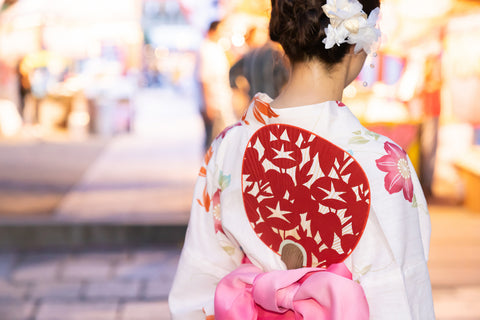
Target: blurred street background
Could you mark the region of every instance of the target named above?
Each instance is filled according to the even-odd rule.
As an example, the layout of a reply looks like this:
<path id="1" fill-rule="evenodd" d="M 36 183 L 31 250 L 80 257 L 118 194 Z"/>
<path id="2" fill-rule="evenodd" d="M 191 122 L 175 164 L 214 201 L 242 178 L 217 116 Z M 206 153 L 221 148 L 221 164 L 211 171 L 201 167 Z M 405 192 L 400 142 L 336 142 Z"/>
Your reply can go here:
<path id="1" fill-rule="evenodd" d="M 261 69 L 254 62 L 267 60 L 259 55 L 272 46 L 266 39 L 270 1 L 264 0 L 0 0 L 0 320 L 131 320 L 170 319 L 166 301 L 178 260 L 188 220 L 194 185 L 203 156 L 207 124 L 203 110 L 200 62 L 210 21 L 223 19 L 216 42 L 221 49 L 231 70 L 226 79 L 232 98 L 232 114 L 238 118 L 250 99 L 250 92 L 255 86 L 247 69 Z M 369 58 L 359 78 L 344 91 L 345 102 L 365 126 L 394 140 L 407 151 L 416 168 L 428 199 L 432 223 L 432 237 L 429 265 L 438 320 L 480 320 L 480 134 L 480 0 L 384 0 L 381 27 L 384 34 L 380 49 Z"/>

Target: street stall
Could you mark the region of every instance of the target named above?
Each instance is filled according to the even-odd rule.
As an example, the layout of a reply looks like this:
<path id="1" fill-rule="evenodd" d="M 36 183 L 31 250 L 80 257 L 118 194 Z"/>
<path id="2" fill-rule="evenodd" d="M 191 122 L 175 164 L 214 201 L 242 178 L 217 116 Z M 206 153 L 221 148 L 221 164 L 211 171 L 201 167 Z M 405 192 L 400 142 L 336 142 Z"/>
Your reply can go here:
<path id="1" fill-rule="evenodd" d="M 457 9 L 457 16 L 449 21 L 446 31 L 444 71 L 446 75 L 445 80 L 445 109 L 450 126 L 464 127 L 465 135 L 458 137 L 446 137 L 452 142 L 444 147 L 444 155 L 453 165 L 461 181 L 461 195 L 464 200 L 465 206 L 476 212 L 480 212 L 479 192 L 480 186 L 480 142 L 478 138 L 480 130 L 480 110 L 478 102 L 480 98 L 480 41 L 480 5 L 464 4 Z M 456 147 L 456 152 L 451 151 Z M 462 149 L 457 147 L 462 145 Z"/>
<path id="2" fill-rule="evenodd" d="M 143 48 L 143 62 L 142 71 L 144 75 L 144 85 L 151 87 L 155 87 L 172 85 L 182 90 L 186 87 L 191 86 L 191 82 L 195 67 L 195 56 L 203 38 L 200 28 L 194 24 L 190 9 L 185 8 L 181 1 L 173 0 L 145 0 L 143 7 L 142 25 L 145 38 L 145 44 Z"/>
<path id="3" fill-rule="evenodd" d="M 72 0 L 20 0 L 1 13 L 0 26 L 0 60 L 6 61 L 13 69 L 19 66 L 18 81 L 27 84 L 19 98 L 14 91 L 7 95 L 13 102 L 17 104 L 26 123 L 43 127 L 62 127 L 78 131 L 81 126 L 94 133 L 111 134 L 128 129 L 128 119 L 119 121 L 116 117 L 125 118 L 124 106 L 130 103 L 136 84 L 129 76 L 139 70 L 141 62 L 141 49 L 143 38 L 140 23 L 141 10 L 140 1 L 132 0 L 125 1 L 97 0 L 78 1 Z M 104 109 L 113 109 L 108 112 L 104 115 Z M 35 86 L 35 82 L 43 86 Z"/>
<path id="4" fill-rule="evenodd" d="M 477 208 L 470 193 L 480 187 L 477 165 L 480 161 L 477 148 L 473 147 L 479 136 L 480 110 L 478 106 L 480 83 L 480 70 L 478 57 L 480 53 L 480 7 L 475 1 L 424 1 L 420 2 L 391 0 L 383 2 L 381 25 L 383 40 L 376 56 L 370 57 L 357 81 L 345 91 L 346 100 L 363 124 L 373 131 L 388 136 L 401 145 L 408 153 L 418 173 L 426 194 L 449 198 L 456 201 L 464 200 L 467 206 Z"/>
<path id="5" fill-rule="evenodd" d="M 352 105 L 354 112 L 365 126 L 375 132 L 391 138 L 407 151 L 427 194 L 431 193 L 437 141 L 437 133 L 442 102 L 441 94 L 442 82 L 442 59 L 444 30 L 445 22 L 452 8 L 452 2 L 448 0 L 435 1 L 431 0 L 419 2 L 408 0 L 389 0 L 382 3 L 382 13 L 380 23 L 382 34 L 381 44 L 376 53 L 369 57 L 358 79 L 345 92 L 347 104 Z"/>

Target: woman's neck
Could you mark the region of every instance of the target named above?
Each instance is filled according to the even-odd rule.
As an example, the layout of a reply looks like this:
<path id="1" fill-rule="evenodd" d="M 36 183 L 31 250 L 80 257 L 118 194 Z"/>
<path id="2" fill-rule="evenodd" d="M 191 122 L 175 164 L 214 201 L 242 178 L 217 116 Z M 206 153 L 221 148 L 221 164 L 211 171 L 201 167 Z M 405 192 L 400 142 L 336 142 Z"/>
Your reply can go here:
<path id="1" fill-rule="evenodd" d="M 284 108 L 315 104 L 327 101 L 341 101 L 342 99 L 346 76 L 346 70 L 344 63 L 337 64 L 332 70 L 328 70 L 324 65 L 316 61 L 294 63 L 289 80 L 280 94 L 270 105 L 275 108 Z"/>

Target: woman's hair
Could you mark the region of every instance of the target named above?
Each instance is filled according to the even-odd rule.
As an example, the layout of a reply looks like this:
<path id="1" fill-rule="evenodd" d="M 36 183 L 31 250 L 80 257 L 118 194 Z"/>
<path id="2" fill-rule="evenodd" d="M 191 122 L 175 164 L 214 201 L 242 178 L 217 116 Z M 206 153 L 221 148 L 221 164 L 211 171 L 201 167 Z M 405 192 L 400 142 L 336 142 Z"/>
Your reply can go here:
<path id="1" fill-rule="evenodd" d="M 322 10 L 322 6 L 326 4 L 326 0 L 271 0 L 272 8 L 269 30 L 271 39 L 279 43 L 292 63 L 305 61 L 313 59 L 318 59 L 330 67 L 341 61 L 349 50 L 350 44 L 346 43 L 341 44 L 340 46 L 336 45 L 330 49 L 325 49 L 325 45 L 322 41 L 326 36 L 324 29 L 328 27 L 330 20 Z M 380 6 L 380 0 L 358 0 L 363 6 L 363 10 L 368 16 L 373 9 Z"/>

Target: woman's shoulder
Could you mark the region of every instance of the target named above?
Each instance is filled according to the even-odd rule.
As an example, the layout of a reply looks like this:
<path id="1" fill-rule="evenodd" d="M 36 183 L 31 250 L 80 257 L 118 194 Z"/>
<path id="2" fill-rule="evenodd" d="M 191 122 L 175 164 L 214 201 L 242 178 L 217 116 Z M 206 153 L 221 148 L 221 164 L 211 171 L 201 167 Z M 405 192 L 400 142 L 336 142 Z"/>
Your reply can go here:
<path id="1" fill-rule="evenodd" d="M 341 108 L 348 114 L 338 117 L 339 122 L 343 122 L 342 133 L 336 133 L 343 138 L 340 139 L 345 148 L 352 153 L 367 154 L 374 156 L 380 153 L 384 153 L 386 147 L 390 146 L 399 152 L 404 151 L 402 147 L 399 144 L 388 137 L 375 131 L 376 130 L 361 122 L 348 108 Z"/>

